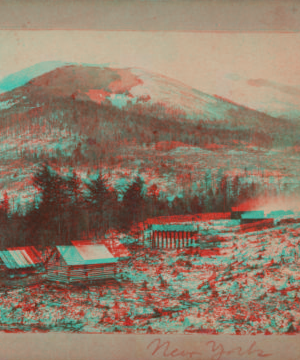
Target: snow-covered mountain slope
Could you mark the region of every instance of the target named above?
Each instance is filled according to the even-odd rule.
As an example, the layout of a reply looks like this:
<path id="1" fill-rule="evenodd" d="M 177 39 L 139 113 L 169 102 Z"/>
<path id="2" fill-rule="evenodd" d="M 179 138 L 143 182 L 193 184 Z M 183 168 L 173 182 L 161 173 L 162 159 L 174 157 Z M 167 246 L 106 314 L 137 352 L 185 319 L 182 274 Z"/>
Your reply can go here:
<path id="1" fill-rule="evenodd" d="M 121 69 L 104 66 L 71 65 L 59 66 L 53 70 L 31 78 L 35 74 L 40 74 L 42 68 L 34 71 L 30 68 L 22 73 L 11 78 L 11 87 L 18 82 L 22 85 L 0 95 L 0 109 L 6 109 L 13 107 L 12 111 L 19 111 L 22 106 L 31 108 L 55 98 L 73 97 L 73 99 L 86 101 L 90 100 L 100 104 L 108 100 L 114 105 L 121 108 L 127 105 L 129 100 L 131 104 L 141 103 L 144 105 L 159 104 L 171 112 L 184 112 L 187 118 L 199 120 L 213 121 L 249 127 L 261 126 L 274 124 L 275 119 L 267 115 L 215 96 L 209 95 L 185 85 L 177 81 L 158 74 L 154 74 L 140 69 L 130 68 Z M 3 83 L 9 89 L 8 80 Z M 52 63 L 47 67 L 58 65 Z"/>

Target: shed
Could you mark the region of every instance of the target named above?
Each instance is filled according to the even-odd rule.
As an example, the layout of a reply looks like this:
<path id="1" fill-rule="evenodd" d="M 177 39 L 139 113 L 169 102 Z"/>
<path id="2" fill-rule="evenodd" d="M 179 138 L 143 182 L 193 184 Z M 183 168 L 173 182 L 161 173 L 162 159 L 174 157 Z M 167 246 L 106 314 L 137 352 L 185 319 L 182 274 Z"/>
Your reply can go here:
<path id="1" fill-rule="evenodd" d="M 25 247 L 7 248 L 6 250 L 0 251 L 0 265 L 1 273 L 6 272 L 11 273 L 16 272 L 33 271 L 43 267 L 43 262 L 40 253 L 32 246 Z"/>
<path id="2" fill-rule="evenodd" d="M 265 220 L 264 211 L 249 211 L 247 212 L 243 212 L 245 213 L 241 214 L 241 224 L 255 223 L 255 222 Z"/>
<path id="3" fill-rule="evenodd" d="M 48 259 L 46 265 L 48 277 L 48 280 L 66 283 L 83 283 L 106 279 L 114 278 L 116 274 L 116 266 L 117 262 L 131 255 L 129 252 L 117 252 L 113 250 L 105 243 L 95 244 L 89 242 L 73 241 L 72 245 L 64 246 L 56 246 L 52 253 Z"/>
<path id="4" fill-rule="evenodd" d="M 40 252 L 36 250 L 36 248 L 32 246 L 23 247 L 9 248 L 5 250 L 0 251 L 0 272 L 1 276 L 0 279 L 1 285 L 8 286 L 17 286 L 30 285 L 34 283 L 38 283 L 42 280 L 42 276 L 44 272 L 44 266 L 42 258 Z"/>

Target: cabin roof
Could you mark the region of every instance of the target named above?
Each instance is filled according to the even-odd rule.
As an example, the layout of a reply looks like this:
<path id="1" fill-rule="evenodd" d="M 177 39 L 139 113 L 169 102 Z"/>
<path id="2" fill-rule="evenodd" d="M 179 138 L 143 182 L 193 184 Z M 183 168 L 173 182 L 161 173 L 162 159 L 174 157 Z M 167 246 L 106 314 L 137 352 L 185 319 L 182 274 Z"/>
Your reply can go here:
<path id="1" fill-rule="evenodd" d="M 10 269 L 16 269 L 23 268 L 34 267 L 42 263 L 42 261 L 39 252 L 32 246 L 27 246 L 29 247 L 9 248 L 0 252 L 0 257 L 6 267 Z"/>
<path id="2" fill-rule="evenodd" d="M 104 245 L 114 258 L 118 258 L 120 259 L 127 258 L 131 256 L 131 254 L 127 249 L 118 239 L 114 238 L 106 238 L 108 239 L 103 239 L 95 240 L 97 243 L 90 241 L 74 241 L 70 242 L 76 247 L 79 247 L 85 245 L 85 246 Z"/>
<path id="3" fill-rule="evenodd" d="M 241 215 L 242 219 L 263 219 L 264 217 L 264 211 L 249 211 L 247 212 L 246 212 Z"/>
<path id="4" fill-rule="evenodd" d="M 228 219 L 232 216 L 230 212 L 224 213 L 226 212 L 222 212 L 220 213 L 203 213 L 191 215 L 180 215 L 164 216 L 148 219 L 145 222 L 145 224 L 150 225 L 161 225 L 174 224 L 189 223 L 202 221 L 206 221 L 222 219 Z"/>
<path id="5" fill-rule="evenodd" d="M 67 265 L 71 266 L 74 265 L 84 265 L 99 264 L 113 263 L 118 261 L 118 258 L 114 257 L 105 245 L 83 245 L 81 244 L 77 246 L 72 245 L 68 246 L 57 246 L 57 249 Z"/>
<path id="6" fill-rule="evenodd" d="M 152 226 L 152 230 L 155 231 L 190 231 L 192 232 L 197 230 L 197 224 L 153 224 Z"/>

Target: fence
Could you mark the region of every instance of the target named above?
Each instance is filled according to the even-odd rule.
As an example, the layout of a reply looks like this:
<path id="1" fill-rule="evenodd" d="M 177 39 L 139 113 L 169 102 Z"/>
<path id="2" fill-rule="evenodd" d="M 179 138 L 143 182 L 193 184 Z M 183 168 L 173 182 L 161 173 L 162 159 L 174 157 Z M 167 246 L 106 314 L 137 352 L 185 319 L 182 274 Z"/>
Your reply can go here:
<path id="1" fill-rule="evenodd" d="M 152 248 L 157 248 L 176 249 L 190 246 L 194 244 L 195 242 L 194 238 L 193 238 L 196 233 L 197 232 L 185 231 L 152 231 L 151 236 L 151 240 Z"/>

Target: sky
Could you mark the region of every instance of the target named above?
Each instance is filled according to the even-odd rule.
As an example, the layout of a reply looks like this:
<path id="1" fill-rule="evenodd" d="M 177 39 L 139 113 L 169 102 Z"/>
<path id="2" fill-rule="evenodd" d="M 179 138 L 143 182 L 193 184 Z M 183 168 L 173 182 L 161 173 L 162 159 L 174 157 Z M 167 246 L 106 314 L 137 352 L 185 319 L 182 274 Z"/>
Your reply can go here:
<path id="1" fill-rule="evenodd" d="M 240 104 L 276 115 L 283 115 L 296 118 L 300 112 L 300 34 L 285 32 L 203 32 L 115 31 L 80 31 L 52 30 L 48 31 L 36 30 L 1 30 L 0 35 L 0 81 L 11 74 L 39 63 L 53 61 L 98 64 L 110 64 L 114 66 L 143 68 L 148 71 L 158 73 L 180 81 L 189 86 L 212 95 L 218 95 Z"/>

